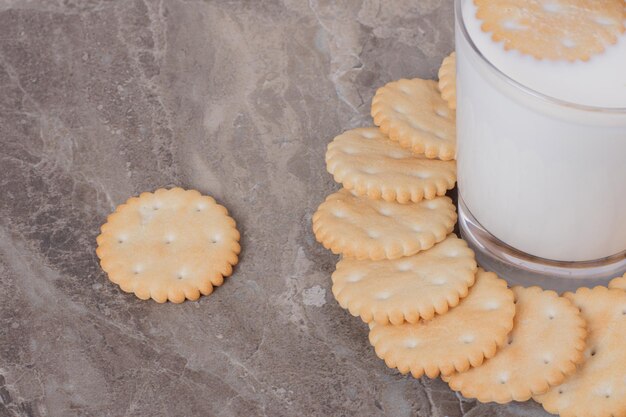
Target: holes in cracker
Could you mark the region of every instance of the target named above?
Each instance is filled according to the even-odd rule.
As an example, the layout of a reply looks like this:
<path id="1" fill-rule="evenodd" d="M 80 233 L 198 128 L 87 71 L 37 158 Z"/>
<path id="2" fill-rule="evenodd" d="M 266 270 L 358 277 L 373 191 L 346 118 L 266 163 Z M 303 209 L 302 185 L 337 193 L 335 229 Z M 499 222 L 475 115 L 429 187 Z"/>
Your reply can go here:
<path id="1" fill-rule="evenodd" d="M 446 109 L 441 108 L 437 108 L 435 111 L 436 114 L 440 117 L 447 117 L 449 114 L 448 110 Z"/>
<path id="2" fill-rule="evenodd" d="M 501 374 L 498 379 L 499 383 L 501 384 L 505 384 L 507 383 L 509 378 L 508 374 Z"/>
<path id="3" fill-rule="evenodd" d="M 196 212 L 198 212 L 202 211 L 206 209 L 206 204 L 202 203 L 196 205 Z"/>
<path id="4" fill-rule="evenodd" d="M 346 217 L 346 215 L 343 211 L 337 210 L 333 210 L 332 213 L 334 217 L 341 219 Z"/>
<path id="5" fill-rule="evenodd" d="M 565 38 L 561 40 L 561 44 L 565 47 L 569 49 L 573 48 L 577 46 L 576 42 L 568 38 Z"/>
<path id="6" fill-rule="evenodd" d="M 126 236 L 119 236 L 117 240 L 118 243 L 120 244 L 125 243 L 127 239 Z"/>
<path id="7" fill-rule="evenodd" d="M 415 121 L 411 120 L 409 123 L 413 129 L 420 130 L 426 130 L 423 126 Z"/>
<path id="8" fill-rule="evenodd" d="M 388 156 L 393 159 L 397 159 L 397 160 L 406 158 L 408 156 L 406 152 L 399 150 L 393 150 L 388 153 Z"/>
<path id="9" fill-rule="evenodd" d="M 422 180 L 428 179 L 431 177 L 431 173 L 427 172 L 416 172 L 411 175 Z"/>
<path id="10" fill-rule="evenodd" d="M 378 169 L 377 169 L 373 167 L 365 167 L 361 169 L 362 172 L 366 174 L 374 175 L 379 173 Z"/>
<path id="11" fill-rule="evenodd" d="M 447 283 L 447 279 L 442 277 L 436 277 L 431 281 L 433 285 L 440 286 L 444 285 Z"/>
<path id="12" fill-rule="evenodd" d="M 393 111 L 397 113 L 403 114 L 407 113 L 407 109 L 403 106 L 397 105 L 393 105 L 392 108 Z"/>
<path id="13" fill-rule="evenodd" d="M 508 345 L 511 345 L 513 342 L 513 338 L 509 336 L 507 342 Z"/>
<path id="14" fill-rule="evenodd" d="M 472 335 L 469 334 L 461 336 L 460 341 L 464 344 L 470 344 L 475 341 L 475 337 Z"/>
<path id="15" fill-rule="evenodd" d="M 156 211 L 160 209 L 162 206 L 163 205 L 159 202 L 155 202 L 152 207 L 152 210 Z"/>
<path id="16" fill-rule="evenodd" d="M 363 131 L 362 134 L 362 136 L 368 139 L 372 139 L 376 137 L 378 135 L 375 132 L 371 131 Z"/>
<path id="17" fill-rule="evenodd" d="M 557 13 L 561 11 L 561 7 L 559 4 L 553 3 L 545 3 L 544 5 L 543 3 L 543 8 L 546 12 L 551 13 Z"/>
<path id="18" fill-rule="evenodd" d="M 352 273 L 347 279 L 348 282 L 352 283 L 356 283 L 362 280 L 363 279 L 363 275 L 355 273 Z"/>
<path id="19" fill-rule="evenodd" d="M 500 306 L 500 303 L 496 301 L 492 300 L 485 302 L 485 310 L 489 311 L 493 311 L 497 310 Z"/>
<path id="20" fill-rule="evenodd" d="M 423 231 L 422 227 L 418 225 L 415 225 L 411 227 L 412 230 L 417 233 L 421 233 Z"/>
<path id="21" fill-rule="evenodd" d="M 502 26 L 506 29 L 511 31 L 524 30 L 526 29 L 526 26 L 522 25 L 516 21 L 511 19 L 507 19 L 502 22 Z"/>
<path id="22" fill-rule="evenodd" d="M 219 235 L 215 235 L 211 237 L 211 243 L 216 244 L 221 241 L 221 236 Z"/>
<path id="23" fill-rule="evenodd" d="M 615 24 L 616 24 L 616 22 L 606 17 L 601 16 L 594 18 L 594 20 L 597 24 L 604 26 L 611 26 Z"/>
<path id="24" fill-rule="evenodd" d="M 604 398 L 608 399 L 611 398 L 611 394 L 613 394 L 611 388 L 607 387 L 602 390 L 601 395 L 605 397 Z"/>
<path id="25" fill-rule="evenodd" d="M 548 319 L 550 320 L 554 320 L 555 316 L 556 316 L 554 311 L 548 311 L 547 314 Z"/>
<path id="26" fill-rule="evenodd" d="M 419 341 L 416 339 L 407 339 L 405 342 L 405 347 L 410 349 L 414 349 L 415 348 L 419 345 Z"/>
<path id="27" fill-rule="evenodd" d="M 403 262 L 399 264 L 398 263 L 397 269 L 398 271 L 403 272 L 407 272 L 411 270 L 412 268 L 412 266 L 410 262 Z"/>
<path id="28" fill-rule="evenodd" d="M 343 149 L 343 153 L 349 155 L 355 155 L 359 152 L 354 148 L 350 147 Z"/>
<path id="29" fill-rule="evenodd" d="M 178 280 L 182 280 L 184 277 L 185 279 L 186 273 L 183 271 L 179 271 L 176 276 L 177 281 Z"/>
<path id="30" fill-rule="evenodd" d="M 133 269 L 133 274 L 136 275 L 140 274 L 143 270 L 143 266 L 141 265 L 136 265 Z"/>
<path id="31" fill-rule="evenodd" d="M 378 211 L 380 215 L 387 217 L 391 216 L 392 214 L 391 210 L 385 207 L 383 207 Z"/>
<path id="32" fill-rule="evenodd" d="M 439 208 L 439 204 L 435 201 L 431 200 L 432 201 L 427 201 L 424 205 L 427 209 L 432 210 L 438 209 Z"/>
<path id="33" fill-rule="evenodd" d="M 165 239 L 165 244 L 171 244 L 174 240 L 174 236 L 173 234 L 169 234 Z"/>
<path id="34" fill-rule="evenodd" d="M 370 231 L 367 232 L 368 237 L 373 238 L 371 239 L 376 239 L 380 238 L 381 234 L 378 232 L 370 230 Z"/>
<path id="35" fill-rule="evenodd" d="M 386 291 L 384 292 L 378 293 L 375 298 L 377 299 L 375 300 L 383 301 L 388 299 L 391 297 L 391 293 Z"/>
<path id="36" fill-rule="evenodd" d="M 398 87 L 399 91 L 406 95 L 410 95 L 411 93 L 411 91 L 409 87 L 403 84 L 400 84 Z"/>
<path id="37" fill-rule="evenodd" d="M 438 132 L 435 132 L 435 136 L 440 139 L 445 139 L 448 137 L 445 135 L 446 134 L 440 131 L 436 131 Z"/>

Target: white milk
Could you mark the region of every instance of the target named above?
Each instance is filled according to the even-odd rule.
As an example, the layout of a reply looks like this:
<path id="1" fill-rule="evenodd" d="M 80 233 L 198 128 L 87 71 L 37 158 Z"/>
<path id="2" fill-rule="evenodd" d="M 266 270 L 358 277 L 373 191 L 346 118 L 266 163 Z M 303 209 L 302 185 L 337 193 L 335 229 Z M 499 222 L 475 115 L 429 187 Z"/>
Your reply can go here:
<path id="1" fill-rule="evenodd" d="M 626 35 L 622 35 L 617 43 L 586 62 L 568 62 L 540 61 L 513 51 L 505 51 L 501 43 L 492 42 L 489 34 L 482 32 L 472 0 L 464 0 L 463 17 L 469 36 L 486 59 L 503 73 L 498 72 L 477 55 L 457 23 L 456 34 L 457 68 L 457 92 L 458 178 L 460 196 L 469 210 L 487 231 L 510 246 L 532 255 L 559 261 L 583 261 L 599 259 L 626 251 L 626 109 Z M 541 94 L 580 105 L 615 108 L 612 111 L 590 111 L 544 98 Z M 508 79 L 502 73 L 518 82 L 520 86 Z"/>

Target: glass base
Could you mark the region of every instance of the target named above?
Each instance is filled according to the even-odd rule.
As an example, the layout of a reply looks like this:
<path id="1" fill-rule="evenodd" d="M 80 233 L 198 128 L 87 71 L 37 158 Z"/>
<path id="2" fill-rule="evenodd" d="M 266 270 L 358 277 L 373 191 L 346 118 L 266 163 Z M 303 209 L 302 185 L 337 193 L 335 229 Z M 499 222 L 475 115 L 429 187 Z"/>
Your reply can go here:
<path id="1" fill-rule="evenodd" d="M 531 286 L 535 285 L 560 292 L 575 290 L 580 287 L 592 287 L 598 285 L 606 285 L 610 279 L 623 275 L 626 271 L 626 251 L 614 256 L 592 261 L 576 262 L 565 262 L 548 260 L 524 253 L 509 246 L 492 235 L 483 228 L 468 210 L 459 193 L 458 202 L 459 226 L 461 235 L 475 252 L 479 265 L 486 270 L 493 271 L 512 285 Z"/>

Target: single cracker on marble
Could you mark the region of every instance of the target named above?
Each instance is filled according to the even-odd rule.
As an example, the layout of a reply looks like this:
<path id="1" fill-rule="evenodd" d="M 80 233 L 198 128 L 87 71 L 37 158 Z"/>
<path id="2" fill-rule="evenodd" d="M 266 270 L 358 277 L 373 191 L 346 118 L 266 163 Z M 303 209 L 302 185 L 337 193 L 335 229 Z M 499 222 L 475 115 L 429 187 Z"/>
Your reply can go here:
<path id="1" fill-rule="evenodd" d="M 138 197 L 132 197 L 124 204 L 117 207 L 101 228 L 101 233 L 97 238 L 97 253 L 101 266 L 112 282 L 120 286 L 123 291 L 133 293 L 140 299 L 153 299 L 160 303 L 167 301 L 179 303 L 186 299 L 195 300 L 214 291 L 212 287 L 222 285 L 224 277 L 231 275 L 233 265 L 237 264 L 240 251 L 239 234 L 234 220 L 229 216 L 226 208 L 216 203 L 212 197 L 202 195 L 196 190 L 173 189 L 157 189 L 154 193 L 144 192 Z"/>
<path id="2" fill-rule="evenodd" d="M 574 293 L 565 294 L 580 310 L 583 318 L 586 322 L 588 335 L 586 341 L 585 362 L 579 366 L 575 373 L 566 379 L 562 384 L 552 388 L 545 394 L 533 397 L 549 412 L 564 417 L 626 417 L 626 292 L 599 286 L 593 289 L 581 288 Z"/>
<path id="3" fill-rule="evenodd" d="M 513 317 L 515 313 L 514 295 L 505 282 L 493 273 L 485 271 L 479 268 L 476 277 L 476 282 L 470 289 L 468 294 L 458 305 L 442 315 L 438 315 L 430 320 L 421 321 L 415 324 L 385 325 L 370 323 L 369 339 L 379 357 L 391 368 L 396 368 L 403 374 L 410 373 L 417 378 L 425 374 L 431 378 L 449 375 L 455 372 L 465 372 L 471 367 L 480 366 L 484 360 L 494 356 L 498 348 L 504 345 L 513 326 Z"/>
<path id="4" fill-rule="evenodd" d="M 493 358 L 487 360 L 480 366 L 461 373 L 456 373 L 444 378 L 453 390 L 458 391 L 465 397 L 477 399 L 482 402 L 496 402 L 501 404 L 513 401 L 527 401 L 534 395 L 546 393 L 551 387 L 562 383 L 566 377 L 574 373 L 577 365 L 583 361 L 586 335 L 585 322 L 578 310 L 568 299 L 561 297 L 554 291 L 545 291 L 538 287 L 525 288 L 521 287 L 514 287 L 516 310 L 513 329 L 508 338 L 508 343 L 501 348 Z"/>
<path id="5" fill-rule="evenodd" d="M 580 60 L 586 61 L 594 54 L 602 53 L 606 47 L 616 43 L 620 34 L 624 32 L 624 0 L 473 0 L 477 7 L 476 17 L 483 22 L 482 31 L 491 33 L 494 42 L 503 42 L 505 50 L 513 49 L 539 59 L 575 61 Z"/>
<path id="6" fill-rule="evenodd" d="M 366 195 L 371 198 L 404 203 L 411 201 L 416 202 L 445 195 L 446 191 L 453 188 L 456 182 L 456 162 L 429 159 L 403 148 L 396 142 L 392 141 L 377 128 L 359 128 L 345 132 L 334 139 L 328 146 L 326 157 L 327 171 L 331 173 L 336 181 L 357 195 Z"/>
<path id="7" fill-rule="evenodd" d="M 456 306 L 463 297 L 467 296 L 469 288 L 474 283 L 477 266 L 473 251 L 468 247 L 466 242 L 452 234 L 429 250 L 420 252 L 415 255 L 394 260 L 359 260 L 348 258 L 340 260 L 332 277 L 333 284 L 332 289 L 334 295 L 341 306 L 368 323 L 374 321 L 379 324 L 391 323 L 396 325 L 404 322 L 415 323 L 422 319 L 432 319 L 436 314 L 444 314 L 452 307 Z"/>
<path id="8" fill-rule="evenodd" d="M 448 103 L 442 98 L 436 81 L 417 79 L 403 79 L 389 83 L 378 89 L 372 101 L 371 112 L 375 124 L 394 141 L 418 154 L 423 154 L 428 158 L 438 158 L 442 160 L 450 160 L 455 158 L 456 148 L 456 139 L 455 112 L 448 107 Z"/>
<path id="9" fill-rule="evenodd" d="M 611 280 L 608 286 L 609 288 L 616 289 L 626 290 L 626 275 L 625 273 L 622 277 L 618 277 Z"/>
<path id="10" fill-rule="evenodd" d="M 343 189 L 325 198 L 313 216 L 313 230 L 317 241 L 334 253 L 358 259 L 370 259 L 374 260 L 391 259 L 414 255 L 420 251 L 428 249 L 445 238 L 453 229 L 457 218 L 456 209 L 450 198 L 444 196 L 418 202 L 403 204 L 381 200 L 373 200 L 366 197 L 353 195 L 349 190 Z"/>
<path id="11" fill-rule="evenodd" d="M 438 72 L 438 87 L 442 97 L 448 104 L 451 109 L 456 109 L 456 56 L 455 52 L 453 52 L 444 59 Z"/>

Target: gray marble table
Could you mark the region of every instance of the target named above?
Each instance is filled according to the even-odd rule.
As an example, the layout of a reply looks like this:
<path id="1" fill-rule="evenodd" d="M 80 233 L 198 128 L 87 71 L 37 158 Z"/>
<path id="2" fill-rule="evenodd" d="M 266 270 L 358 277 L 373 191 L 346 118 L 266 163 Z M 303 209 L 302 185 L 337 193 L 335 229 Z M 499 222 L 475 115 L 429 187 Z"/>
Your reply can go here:
<path id="1" fill-rule="evenodd" d="M 440 60 L 454 47 L 452 1 L 418 0 L 147 1 L 53 0 L 29 1 L 1 0 L 0 13 L 0 417 L 9 416 L 465 416 L 544 416 L 538 404 L 485 405 L 460 398 L 441 381 L 403 377 L 379 361 L 367 341 L 367 326 L 343 311 L 331 297 L 329 277 L 337 259 L 314 241 L 310 228 L 311 213 L 327 194 L 338 188 L 324 168 L 325 145 L 337 134 L 352 127 L 370 125 L 369 104 L 376 87 L 400 77 L 435 77 Z M 175 184 L 210 194 L 229 208 L 241 228 L 243 251 L 234 275 L 211 296 L 178 305 L 141 301 L 110 284 L 99 267 L 94 251 L 96 235 L 107 214 L 133 194 Z"/>

